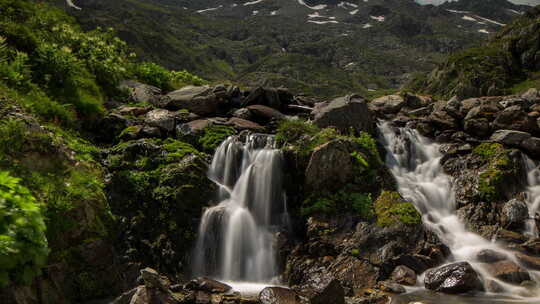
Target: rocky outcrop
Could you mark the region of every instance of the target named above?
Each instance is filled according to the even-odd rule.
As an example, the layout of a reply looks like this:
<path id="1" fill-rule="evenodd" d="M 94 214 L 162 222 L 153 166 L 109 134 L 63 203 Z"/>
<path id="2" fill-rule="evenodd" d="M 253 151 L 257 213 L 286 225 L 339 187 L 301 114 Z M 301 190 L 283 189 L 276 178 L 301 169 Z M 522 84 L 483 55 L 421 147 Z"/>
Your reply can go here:
<path id="1" fill-rule="evenodd" d="M 353 160 L 350 154 L 352 153 L 351 143 L 343 140 L 335 140 L 318 147 L 313 152 L 305 172 L 306 180 L 306 184 L 309 188 L 321 190 L 324 189 L 337 189 L 341 187 L 345 184 L 351 181 L 354 176 Z"/>
<path id="2" fill-rule="evenodd" d="M 302 304 L 300 297 L 292 290 L 286 288 L 278 287 L 267 287 L 260 292 L 258 298 L 261 304 Z"/>
<path id="3" fill-rule="evenodd" d="M 157 106 L 173 110 L 177 110 L 184 109 L 201 116 L 210 115 L 215 115 L 217 112 L 220 106 L 224 101 L 221 97 L 218 97 L 210 86 L 188 86 L 178 90 L 167 94 L 160 99 Z"/>
<path id="4" fill-rule="evenodd" d="M 126 91 L 128 95 L 127 101 L 135 103 L 142 103 L 147 102 L 153 104 L 157 103 L 161 97 L 162 93 L 161 89 L 156 87 L 131 80 L 122 81 L 119 85 L 119 89 L 122 91 Z"/>
<path id="5" fill-rule="evenodd" d="M 427 289 L 450 294 L 458 294 L 483 290 L 483 285 L 479 278 L 479 276 L 469 263 L 465 262 L 460 262 L 433 269 L 426 272 L 424 282 Z"/>
<path id="6" fill-rule="evenodd" d="M 357 95 L 350 95 L 348 96 L 338 98 L 331 101 L 317 104 L 312 113 L 314 120 L 314 124 L 321 128 L 333 127 L 344 133 L 348 133 L 352 127 L 357 132 L 364 131 L 370 133 L 372 133 L 374 129 L 374 120 L 373 115 L 369 109 L 365 100 L 361 97 Z"/>

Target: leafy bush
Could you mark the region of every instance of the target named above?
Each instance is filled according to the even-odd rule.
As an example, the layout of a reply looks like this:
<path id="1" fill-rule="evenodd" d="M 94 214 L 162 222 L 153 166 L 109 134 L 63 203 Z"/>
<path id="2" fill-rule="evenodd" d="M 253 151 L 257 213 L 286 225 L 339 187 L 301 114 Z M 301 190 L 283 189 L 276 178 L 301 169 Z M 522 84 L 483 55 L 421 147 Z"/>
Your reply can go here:
<path id="1" fill-rule="evenodd" d="M 19 184 L 19 179 L 11 177 L 7 172 L 0 172 L 0 286 L 5 286 L 12 281 L 24 284 L 29 284 L 35 276 L 40 275 L 40 268 L 45 265 L 48 253 L 48 246 L 45 234 L 46 229 L 39 205 L 28 189 Z"/>
<path id="2" fill-rule="evenodd" d="M 200 78 L 185 71 L 170 71 L 159 65 L 151 62 L 143 62 L 141 63 L 136 63 L 132 64 L 132 72 L 135 78 L 136 78 L 142 82 L 161 88 L 163 90 L 167 91 L 187 85 L 201 85 L 206 82 Z"/>
<path id="3" fill-rule="evenodd" d="M 302 215 L 307 216 L 315 214 L 330 214 L 328 215 L 343 213 L 353 210 L 360 217 L 367 220 L 373 218 L 373 203 L 371 198 L 371 194 L 361 193 L 350 191 L 345 186 L 345 188 L 336 193 L 328 193 L 328 192 L 316 194 L 311 196 L 303 202 L 303 206 L 301 210 Z"/>

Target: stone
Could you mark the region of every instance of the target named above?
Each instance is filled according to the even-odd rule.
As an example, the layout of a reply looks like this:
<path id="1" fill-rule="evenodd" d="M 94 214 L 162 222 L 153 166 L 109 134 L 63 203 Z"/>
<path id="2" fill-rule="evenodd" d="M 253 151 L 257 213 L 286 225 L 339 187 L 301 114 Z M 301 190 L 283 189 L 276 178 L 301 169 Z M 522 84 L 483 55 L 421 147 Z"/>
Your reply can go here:
<path id="1" fill-rule="evenodd" d="M 228 285 L 218 281 L 204 277 L 200 277 L 195 279 L 194 279 L 187 283 L 184 288 L 188 290 L 193 290 L 211 293 L 225 293 L 231 290 L 233 288 Z"/>
<path id="2" fill-rule="evenodd" d="M 433 111 L 427 119 L 427 121 L 437 129 L 442 130 L 455 129 L 458 127 L 458 123 L 456 119 L 445 110 L 446 105 L 446 101 L 441 101 L 436 103 Z"/>
<path id="3" fill-rule="evenodd" d="M 311 156 L 305 172 L 305 182 L 308 188 L 319 190 L 326 189 L 330 190 L 339 188 L 348 182 L 353 178 L 354 172 L 353 160 L 351 157 L 347 142 L 343 140 L 335 140 L 315 148 Z"/>
<path id="4" fill-rule="evenodd" d="M 531 133 L 535 133 L 538 129 L 538 127 L 535 120 L 527 115 L 527 113 L 519 106 L 511 106 L 498 113 L 493 123 L 494 128 L 499 129 L 516 130 Z"/>
<path id="5" fill-rule="evenodd" d="M 531 278 L 528 272 L 524 269 L 518 265 L 511 261 L 507 260 L 503 260 L 490 264 L 486 264 L 487 271 L 494 277 L 502 281 L 509 283 L 516 284 L 520 284 L 521 282 L 530 280 Z"/>
<path id="6" fill-rule="evenodd" d="M 165 131 L 170 132 L 175 129 L 176 123 L 175 113 L 164 109 L 158 109 L 150 111 L 146 114 L 145 121 L 148 125 L 152 126 L 157 127 Z"/>
<path id="7" fill-rule="evenodd" d="M 258 298 L 261 304 L 300 304 L 301 302 L 299 297 L 296 292 L 290 289 L 279 287 L 267 287 L 262 290 L 259 294 Z"/>
<path id="8" fill-rule="evenodd" d="M 521 99 L 522 98 L 531 102 L 538 102 L 540 99 L 540 92 L 535 88 L 531 88 L 521 95 Z"/>
<path id="9" fill-rule="evenodd" d="M 112 141 L 125 129 L 132 124 L 131 120 L 119 114 L 115 113 L 111 113 L 100 120 L 98 131 L 102 140 L 108 141 Z"/>
<path id="10" fill-rule="evenodd" d="M 529 217 L 529 214 L 527 205 L 524 201 L 516 199 L 512 199 L 504 204 L 501 214 L 501 218 L 503 226 L 507 229 L 514 230 L 522 230 L 526 221 Z"/>
<path id="11" fill-rule="evenodd" d="M 404 101 L 405 99 L 406 106 L 407 108 L 414 109 L 425 107 L 433 102 L 432 98 L 428 96 L 417 95 L 409 93 L 404 93 L 403 96 Z"/>
<path id="12" fill-rule="evenodd" d="M 344 290 L 340 282 L 335 277 L 324 271 L 320 271 L 318 272 L 312 272 L 308 278 L 306 284 L 301 287 L 302 295 L 308 299 L 310 304 L 326 304 L 330 303 L 335 304 L 345 304 L 345 295 Z"/>
<path id="13" fill-rule="evenodd" d="M 378 287 L 381 291 L 388 292 L 396 294 L 401 294 L 406 292 L 406 290 L 403 286 L 392 281 L 383 281 L 378 284 Z"/>
<path id="14" fill-rule="evenodd" d="M 539 157 L 540 155 L 540 138 L 536 137 L 531 137 L 522 141 L 520 147 L 523 148 L 526 152 L 535 157 Z"/>
<path id="15" fill-rule="evenodd" d="M 231 117 L 227 122 L 227 124 L 232 125 L 235 129 L 240 130 L 249 130 L 257 132 L 261 132 L 265 130 L 266 129 L 262 126 L 254 122 L 247 120 L 235 117 Z"/>
<path id="16" fill-rule="evenodd" d="M 408 115 L 414 117 L 421 117 L 426 116 L 431 114 L 432 108 L 430 107 L 422 107 L 408 112 Z"/>
<path id="17" fill-rule="evenodd" d="M 169 288 L 171 284 L 170 283 L 166 278 L 160 276 L 160 275 L 156 270 L 146 267 L 148 268 L 143 269 L 140 271 L 142 279 L 143 280 L 146 287 L 159 289 L 163 291 L 168 291 Z"/>
<path id="18" fill-rule="evenodd" d="M 514 243 L 519 244 L 523 243 L 528 240 L 525 236 L 520 233 L 512 231 L 505 229 L 499 229 L 496 234 L 495 236 L 497 241 L 500 241 L 506 243 Z"/>
<path id="19" fill-rule="evenodd" d="M 489 249 L 482 249 L 477 255 L 477 259 L 479 262 L 488 263 L 493 263 L 507 259 L 507 257 L 505 254 Z"/>
<path id="20" fill-rule="evenodd" d="M 201 119 L 197 120 L 191 121 L 190 122 L 178 125 L 176 128 L 176 133 L 177 137 L 188 136 L 196 135 L 202 133 L 205 128 L 212 125 L 212 121 L 208 119 Z"/>
<path id="21" fill-rule="evenodd" d="M 285 106 L 283 105 L 290 103 L 293 97 L 286 89 L 276 88 L 270 88 L 258 87 L 249 93 L 249 94 L 242 102 L 242 106 L 245 107 L 252 105 L 263 105 L 279 110 Z"/>
<path id="22" fill-rule="evenodd" d="M 416 274 L 413 270 L 408 267 L 403 265 L 398 265 L 393 271 L 391 275 L 391 280 L 397 283 L 404 285 L 414 286 L 416 283 Z"/>
<path id="23" fill-rule="evenodd" d="M 183 88 L 172 92 L 162 97 L 159 102 L 159 106 L 167 109 L 176 110 L 185 109 L 198 115 L 205 116 L 216 114 L 222 101 L 213 93 L 213 89 L 209 86 L 187 86 Z"/>
<path id="24" fill-rule="evenodd" d="M 143 115 L 147 113 L 152 110 L 152 107 L 142 107 L 122 106 L 118 107 L 120 108 L 115 109 L 115 112 L 119 113 L 121 115 L 125 115 L 138 116 Z"/>
<path id="25" fill-rule="evenodd" d="M 346 133 L 350 132 L 351 127 L 357 132 L 364 131 L 369 133 L 373 133 L 375 122 L 372 112 L 369 110 L 365 100 L 361 97 L 357 95 L 348 95 L 350 96 L 341 97 L 328 102 L 317 104 L 312 113 L 314 120 L 313 119 L 314 124 L 321 128 L 334 127 L 341 132 Z"/>
<path id="26" fill-rule="evenodd" d="M 518 260 L 523 266 L 533 270 L 540 271 L 540 257 L 532 256 L 517 252 L 515 256 Z"/>
<path id="27" fill-rule="evenodd" d="M 380 97 L 373 100 L 369 103 L 369 109 L 375 112 L 380 112 L 384 114 L 395 114 L 399 112 L 406 104 L 406 102 L 402 96 L 398 95 L 390 95 L 386 96 Z"/>
<path id="28" fill-rule="evenodd" d="M 468 262 L 457 262 L 437 268 L 431 269 L 426 272 L 424 282 L 427 289 L 450 294 L 459 294 L 483 290 L 483 286 L 477 273 Z"/>
<path id="29" fill-rule="evenodd" d="M 139 82 L 131 80 L 123 81 L 119 84 L 119 89 L 127 91 L 129 95 L 128 100 L 135 103 L 148 102 L 154 104 L 158 102 L 162 94 L 162 90 L 152 85 L 143 84 Z"/>
<path id="30" fill-rule="evenodd" d="M 513 146 L 518 146 L 525 140 L 531 137 L 532 136 L 528 133 L 519 131 L 511 130 L 499 130 L 495 132 L 494 132 L 490 139 L 492 141 L 501 143 L 506 145 Z"/>
<path id="31" fill-rule="evenodd" d="M 285 115 L 283 114 L 279 111 L 270 107 L 262 105 L 252 105 L 247 107 L 252 114 L 256 117 L 265 119 L 269 120 L 273 119 L 280 120 L 285 118 Z"/>
<path id="32" fill-rule="evenodd" d="M 240 108 L 242 109 L 235 110 L 232 115 L 233 117 L 242 118 L 240 119 L 250 120 L 253 118 L 253 114 L 251 112 L 248 108 Z"/>

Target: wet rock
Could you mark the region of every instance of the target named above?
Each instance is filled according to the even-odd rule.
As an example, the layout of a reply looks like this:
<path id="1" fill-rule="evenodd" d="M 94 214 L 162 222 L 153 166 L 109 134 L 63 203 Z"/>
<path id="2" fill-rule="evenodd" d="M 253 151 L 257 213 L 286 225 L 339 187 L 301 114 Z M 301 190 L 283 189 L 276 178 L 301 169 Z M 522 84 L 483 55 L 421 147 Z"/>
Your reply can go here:
<path id="1" fill-rule="evenodd" d="M 373 288 L 376 284 L 381 274 L 379 269 L 368 262 L 351 256 L 339 256 L 328 269 L 341 283 L 344 288 L 346 287 L 349 291 L 347 294 L 351 293 L 354 294 L 359 294 L 367 288 Z"/>
<path id="2" fill-rule="evenodd" d="M 218 281 L 203 277 L 202 277 L 189 281 L 184 287 L 185 289 L 192 290 L 201 291 L 211 293 L 225 293 L 231 290 L 233 288 L 228 285 Z"/>
<path id="3" fill-rule="evenodd" d="M 306 179 L 306 185 L 311 189 L 315 189 L 319 190 L 324 189 L 336 189 L 350 181 L 354 173 L 353 164 L 347 142 L 343 140 L 335 140 L 316 148 L 312 154 L 305 173 Z"/>
<path id="4" fill-rule="evenodd" d="M 521 143 L 521 147 L 527 152 L 533 156 L 538 157 L 540 156 L 540 138 L 536 137 L 531 137 L 526 139 Z"/>
<path id="5" fill-rule="evenodd" d="M 284 117 L 286 116 L 279 111 L 270 107 L 262 105 L 252 105 L 247 107 L 252 114 L 257 118 L 259 118 L 269 120 L 274 119 L 278 120 L 286 118 Z"/>
<path id="6" fill-rule="evenodd" d="M 155 104 L 159 101 L 162 93 L 161 89 L 154 86 L 143 84 L 136 81 L 130 80 L 122 81 L 119 86 L 119 89 L 123 90 L 128 92 L 128 100 L 135 103 L 148 102 Z"/>
<path id="7" fill-rule="evenodd" d="M 254 122 L 247 120 L 235 117 L 233 117 L 228 120 L 227 124 L 232 125 L 235 129 L 240 130 L 248 130 L 257 132 L 261 132 L 265 130 L 266 129 L 262 126 Z"/>
<path id="8" fill-rule="evenodd" d="M 529 273 L 524 269 L 518 265 L 511 261 L 505 260 L 486 265 L 488 272 L 493 276 L 498 279 L 508 283 L 517 284 L 531 279 Z"/>
<path id="9" fill-rule="evenodd" d="M 392 281 L 383 281 L 378 284 L 378 288 L 382 291 L 397 294 L 405 293 L 406 291 L 406 289 L 401 285 Z"/>
<path id="10" fill-rule="evenodd" d="M 524 243 L 527 239 L 525 236 L 517 232 L 511 231 L 504 229 L 499 229 L 496 234 L 495 237 L 497 241 L 500 241 L 506 243 L 514 243 L 519 244 Z"/>
<path id="11" fill-rule="evenodd" d="M 540 271 L 540 257 L 537 257 L 528 255 L 521 253 L 516 253 L 516 257 L 521 264 L 525 267 L 535 270 Z"/>
<path id="12" fill-rule="evenodd" d="M 170 132 L 175 129 L 176 123 L 175 113 L 164 109 L 158 109 L 151 111 L 146 114 L 145 123 L 151 126 L 157 127 L 165 131 Z"/>
<path id="13" fill-rule="evenodd" d="M 399 112 L 406 104 L 406 102 L 402 96 L 398 95 L 387 95 L 389 96 L 384 96 L 373 100 L 369 103 L 369 107 L 372 111 L 381 113 L 386 114 L 395 114 Z"/>
<path id="14" fill-rule="evenodd" d="M 345 294 L 342 286 L 336 278 L 324 271 L 319 272 L 312 272 L 307 280 L 306 284 L 301 287 L 301 293 L 308 299 L 311 304 L 326 304 L 330 303 L 337 304 L 345 304 Z"/>
<path id="15" fill-rule="evenodd" d="M 258 298 L 261 304 L 300 304 L 301 302 L 300 298 L 293 290 L 285 288 L 277 287 L 267 287 L 260 292 Z"/>
<path id="16" fill-rule="evenodd" d="M 528 133 L 519 131 L 511 130 L 499 130 L 495 132 L 494 132 L 490 139 L 492 141 L 502 143 L 511 146 L 519 146 L 525 140 L 526 140 L 532 136 Z"/>
<path id="17" fill-rule="evenodd" d="M 414 286 L 416 283 L 416 274 L 413 270 L 406 266 L 402 265 L 396 267 L 393 271 L 391 275 L 391 280 L 397 283 L 404 285 Z"/>
<path id="18" fill-rule="evenodd" d="M 336 127 L 340 132 L 348 133 L 352 127 L 354 129 L 358 132 L 365 131 L 372 134 L 374 125 L 374 118 L 372 112 L 369 110 L 365 100 L 361 97 L 357 95 L 348 95 L 350 96 L 341 97 L 328 102 L 317 104 L 312 113 L 314 117 L 314 124 L 321 128 L 332 127 Z"/>
<path id="19" fill-rule="evenodd" d="M 156 288 L 165 291 L 167 291 L 171 285 L 167 278 L 163 277 L 161 277 L 157 271 L 151 268 L 145 268 L 140 271 L 141 275 L 142 278 L 146 287 L 151 288 Z"/>
<path id="20" fill-rule="evenodd" d="M 468 262 L 459 262 L 426 271 L 424 283 L 427 289 L 450 294 L 458 294 L 483 290 L 483 286 L 477 273 Z"/>
<path id="21" fill-rule="evenodd" d="M 488 263 L 493 263 L 507 259 L 507 257 L 505 254 L 489 249 L 482 249 L 477 255 L 477 259 L 479 262 Z"/>
<path id="22" fill-rule="evenodd" d="M 186 86 L 186 87 L 170 93 L 162 97 L 159 102 L 159 106 L 162 107 L 173 110 L 185 109 L 198 115 L 205 116 L 216 114 L 222 101 L 213 93 L 213 89 L 209 86 Z"/>
<path id="23" fill-rule="evenodd" d="M 502 222 L 505 228 L 512 230 L 521 230 L 524 226 L 525 222 L 529 217 L 528 209 L 527 204 L 523 201 L 516 199 L 512 199 L 504 204 L 502 211 Z"/>
<path id="24" fill-rule="evenodd" d="M 250 120 L 253 118 L 253 114 L 251 112 L 248 108 L 242 108 L 233 112 L 233 117 L 242 118 L 240 119 Z"/>

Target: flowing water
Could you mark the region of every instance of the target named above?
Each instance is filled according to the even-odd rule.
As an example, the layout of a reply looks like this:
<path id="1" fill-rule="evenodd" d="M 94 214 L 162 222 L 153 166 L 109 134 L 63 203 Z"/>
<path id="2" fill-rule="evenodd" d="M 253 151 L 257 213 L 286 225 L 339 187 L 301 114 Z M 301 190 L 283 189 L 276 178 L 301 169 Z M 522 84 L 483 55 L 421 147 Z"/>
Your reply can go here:
<path id="1" fill-rule="evenodd" d="M 219 187 L 219 204 L 206 210 L 201 220 L 196 247 L 194 253 L 194 274 L 208 276 L 230 283 L 233 287 L 249 292 L 259 290 L 276 280 L 278 273 L 274 240 L 275 232 L 286 225 L 288 220 L 285 195 L 282 186 L 283 159 L 281 151 L 274 148 L 273 137 L 266 135 L 250 135 L 242 142 L 239 137 L 233 136 L 224 141 L 216 151 L 208 175 Z"/>
<path id="2" fill-rule="evenodd" d="M 525 155 L 523 155 L 523 160 L 527 173 L 527 183 L 528 183 L 526 191 L 527 203 L 529 211 L 529 219 L 526 224 L 527 229 L 526 233 L 531 237 L 538 237 L 538 228 L 535 220 L 538 212 L 540 208 L 540 171 L 537 164 L 535 162 Z"/>
<path id="3" fill-rule="evenodd" d="M 392 128 L 389 123 L 382 123 L 379 127 L 383 143 L 387 151 L 386 163 L 396 179 L 400 193 L 408 200 L 413 202 L 418 211 L 422 214 L 424 225 L 430 230 L 434 232 L 445 245 L 449 247 L 451 255 L 447 262 L 468 261 L 480 275 L 485 283 L 494 281 L 503 288 L 506 294 L 514 297 L 531 296 L 525 288 L 505 283 L 491 276 L 488 272 L 485 264 L 478 262 L 477 255 L 482 249 L 490 249 L 506 255 L 511 260 L 518 263 L 512 252 L 504 249 L 495 243 L 467 230 L 456 214 L 456 206 L 454 196 L 453 185 L 451 177 L 445 174 L 440 163 L 442 156 L 439 145 L 422 136 L 415 130 L 407 128 Z M 530 205 L 537 208 L 540 200 L 540 185 L 538 171 L 534 174 L 529 174 L 530 179 L 529 183 L 537 186 L 529 186 L 529 193 L 531 193 Z M 536 273 L 531 272 L 532 278 L 537 277 Z"/>

